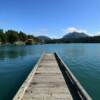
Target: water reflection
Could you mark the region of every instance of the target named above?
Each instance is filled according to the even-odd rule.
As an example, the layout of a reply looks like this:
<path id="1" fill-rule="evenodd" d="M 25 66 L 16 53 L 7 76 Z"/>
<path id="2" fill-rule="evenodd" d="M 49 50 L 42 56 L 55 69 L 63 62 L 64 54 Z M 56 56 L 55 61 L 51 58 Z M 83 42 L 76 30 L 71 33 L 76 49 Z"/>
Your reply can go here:
<path id="1" fill-rule="evenodd" d="M 4 60 L 5 59 L 10 59 L 8 58 L 13 59 L 15 59 L 19 57 L 23 58 L 23 57 L 32 53 L 30 49 L 28 51 L 26 47 L 27 46 L 9 46 L 11 47 L 7 46 L 9 47 L 5 46 L 1 46 L 3 47 L 0 47 L 0 59 Z"/>

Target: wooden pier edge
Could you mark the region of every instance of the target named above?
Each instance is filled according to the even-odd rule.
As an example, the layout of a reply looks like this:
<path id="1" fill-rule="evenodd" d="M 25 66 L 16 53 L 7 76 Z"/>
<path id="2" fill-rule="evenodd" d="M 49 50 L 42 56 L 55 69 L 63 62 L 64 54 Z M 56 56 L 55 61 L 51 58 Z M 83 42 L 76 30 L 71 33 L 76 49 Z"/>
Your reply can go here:
<path id="1" fill-rule="evenodd" d="M 61 67 L 64 67 L 65 72 L 67 76 L 68 77 L 69 77 L 71 84 L 75 87 L 75 91 L 76 89 L 81 99 L 82 100 L 92 100 L 92 98 L 90 96 L 80 83 L 75 76 L 64 62 L 59 55 L 60 54 L 54 53 L 56 58 L 58 62 L 59 64 L 60 62 Z"/>
<path id="2" fill-rule="evenodd" d="M 40 58 L 36 64 L 33 68 L 32 70 L 22 85 L 19 89 L 17 93 L 15 95 L 12 100 L 21 100 L 22 99 L 24 94 L 28 87 L 32 79 L 33 78 L 36 71 L 40 62 L 43 57 L 45 53 L 43 52 L 42 56 Z"/>

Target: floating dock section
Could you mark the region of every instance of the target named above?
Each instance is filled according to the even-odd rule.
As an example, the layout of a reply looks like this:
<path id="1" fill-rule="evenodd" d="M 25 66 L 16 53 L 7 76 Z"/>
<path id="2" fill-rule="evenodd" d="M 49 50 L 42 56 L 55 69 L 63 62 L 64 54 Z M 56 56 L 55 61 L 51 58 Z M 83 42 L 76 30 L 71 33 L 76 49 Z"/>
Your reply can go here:
<path id="1" fill-rule="evenodd" d="M 17 93 L 14 97 L 13 100 L 92 100 L 91 98 L 80 84 L 73 74 L 72 73 L 64 63 L 59 56 L 55 53 L 56 54 L 43 54 L 41 58 L 40 58 L 38 62 L 31 72 L 28 77 L 22 85 Z"/>

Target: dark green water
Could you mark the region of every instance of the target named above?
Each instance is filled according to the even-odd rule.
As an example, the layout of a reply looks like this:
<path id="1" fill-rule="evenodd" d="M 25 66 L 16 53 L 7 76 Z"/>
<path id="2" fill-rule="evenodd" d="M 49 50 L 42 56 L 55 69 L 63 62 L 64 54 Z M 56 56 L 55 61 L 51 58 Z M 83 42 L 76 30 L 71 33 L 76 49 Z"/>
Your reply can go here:
<path id="1" fill-rule="evenodd" d="M 14 95 L 18 89 L 29 73 L 39 58 L 43 51 L 44 52 L 55 52 L 59 53 L 59 54 L 64 61 L 69 67 L 73 73 L 74 73 L 77 78 L 94 100 L 100 100 L 100 61 L 100 44 L 53 44 L 55 45 L 50 44 L 48 45 L 43 45 L 25 46 L 7 46 L 9 47 L 1 46 L 0 49 L 0 100 L 11 100 Z"/>

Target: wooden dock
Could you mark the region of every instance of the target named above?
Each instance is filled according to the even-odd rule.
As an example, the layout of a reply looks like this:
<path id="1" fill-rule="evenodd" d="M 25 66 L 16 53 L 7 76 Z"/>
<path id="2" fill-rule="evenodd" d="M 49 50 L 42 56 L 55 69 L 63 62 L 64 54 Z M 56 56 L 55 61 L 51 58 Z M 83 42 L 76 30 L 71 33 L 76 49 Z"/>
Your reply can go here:
<path id="1" fill-rule="evenodd" d="M 20 100 L 72 100 L 72 97 L 68 88 L 66 84 L 62 74 L 57 63 L 55 56 L 52 54 L 45 54 L 41 60 L 37 69 L 34 75 L 34 76 L 31 81 L 28 87 L 23 95 L 22 99 Z"/>
<path id="2" fill-rule="evenodd" d="M 67 84 L 66 83 L 64 76 L 62 72 L 59 64 L 55 55 L 53 54 L 44 54 L 40 59 L 33 70 L 31 72 L 28 77 L 23 84 L 13 99 L 14 100 L 93 100 L 87 96 L 86 97 L 89 99 L 84 98 L 85 97 L 84 94 L 87 92 L 82 93 L 82 96 L 81 93 L 79 90 L 75 90 L 78 94 L 79 93 L 81 99 L 74 99 Z M 75 83 L 72 80 L 70 81 L 73 83 Z M 74 88 L 76 89 L 76 87 Z"/>

